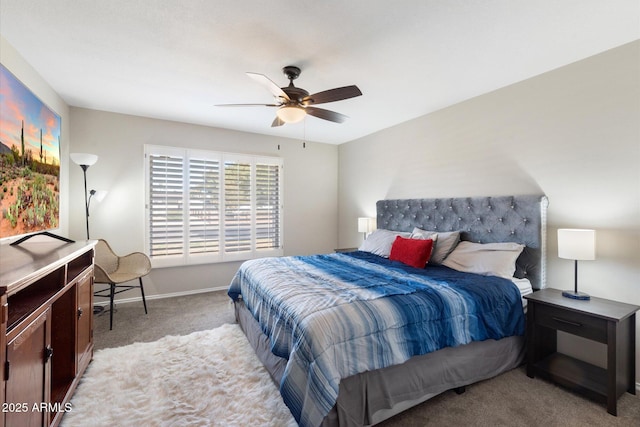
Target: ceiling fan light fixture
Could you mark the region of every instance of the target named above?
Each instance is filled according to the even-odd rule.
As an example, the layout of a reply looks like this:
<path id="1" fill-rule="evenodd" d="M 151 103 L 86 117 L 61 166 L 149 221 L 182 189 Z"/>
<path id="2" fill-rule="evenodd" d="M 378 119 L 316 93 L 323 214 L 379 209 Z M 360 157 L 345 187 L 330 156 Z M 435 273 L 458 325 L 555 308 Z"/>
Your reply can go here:
<path id="1" fill-rule="evenodd" d="M 279 108 L 276 113 L 281 120 L 286 123 L 295 123 L 300 121 L 304 119 L 306 115 L 306 112 L 304 108 L 297 106 L 290 105 L 286 105 Z"/>

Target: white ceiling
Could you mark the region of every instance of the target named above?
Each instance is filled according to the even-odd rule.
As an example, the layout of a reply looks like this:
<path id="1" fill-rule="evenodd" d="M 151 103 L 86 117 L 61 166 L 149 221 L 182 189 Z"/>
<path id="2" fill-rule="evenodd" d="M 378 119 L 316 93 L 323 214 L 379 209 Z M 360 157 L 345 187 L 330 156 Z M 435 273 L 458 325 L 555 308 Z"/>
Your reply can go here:
<path id="1" fill-rule="evenodd" d="M 413 0 L 393 1 L 371 0 L 48 0 L 0 0 L 0 33 L 35 69 L 69 105 L 238 130 L 336 144 L 349 141 L 408 120 L 531 77 L 640 38 L 640 0 Z M 350 116 L 343 125 L 309 117 L 305 122 L 270 128 L 276 108 L 221 108 L 213 105 L 225 103 L 272 103 L 271 94 L 244 74 L 248 71 L 264 74 L 283 87 L 288 83 L 280 69 L 286 65 L 299 65 L 303 73 L 294 83 L 312 93 L 336 87 L 357 84 L 364 96 L 320 106 Z"/>

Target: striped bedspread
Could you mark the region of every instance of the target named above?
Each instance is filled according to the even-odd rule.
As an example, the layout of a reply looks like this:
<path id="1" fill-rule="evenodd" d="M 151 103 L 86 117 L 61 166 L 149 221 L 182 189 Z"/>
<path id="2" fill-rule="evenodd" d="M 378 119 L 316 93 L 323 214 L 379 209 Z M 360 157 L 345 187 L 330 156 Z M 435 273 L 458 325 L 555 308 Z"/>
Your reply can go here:
<path id="1" fill-rule="evenodd" d="M 241 297 L 270 340 L 273 353 L 288 360 L 280 387 L 283 399 L 301 426 L 317 426 L 335 404 L 341 379 L 362 372 L 402 363 L 413 356 L 427 353 L 449 346 L 457 346 L 478 340 L 495 339 L 524 334 L 524 317 L 519 290 L 510 280 L 458 272 L 445 267 L 429 266 L 425 269 L 417 269 L 365 252 L 354 252 L 300 257 L 266 258 L 244 262 L 232 281 L 228 293 L 233 300 Z"/>

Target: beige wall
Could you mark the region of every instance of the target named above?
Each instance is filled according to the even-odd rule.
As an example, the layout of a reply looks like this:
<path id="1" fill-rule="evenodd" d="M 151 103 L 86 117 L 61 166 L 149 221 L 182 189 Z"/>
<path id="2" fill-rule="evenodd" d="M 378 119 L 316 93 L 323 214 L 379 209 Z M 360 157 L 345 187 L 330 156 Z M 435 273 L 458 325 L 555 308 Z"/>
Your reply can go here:
<path id="1" fill-rule="evenodd" d="M 69 115 L 69 107 L 63 100 L 4 38 L 0 36 L 0 62 L 40 99 L 44 103 L 61 117 L 61 157 L 60 180 L 61 184 L 60 193 L 60 228 L 53 233 L 64 236 L 68 235 L 68 173 L 69 124 L 70 120 Z"/>
<path id="2" fill-rule="evenodd" d="M 144 227 L 144 203 L 143 144 L 175 146 L 218 151 L 277 156 L 284 158 L 284 249 L 286 255 L 292 255 L 331 252 L 337 243 L 337 146 L 307 142 L 305 149 L 300 141 L 187 124 L 71 107 L 71 151 L 92 153 L 99 156 L 98 162 L 87 170 L 88 189 L 108 190 L 108 194 L 100 204 L 92 202 L 90 216 L 91 238 L 106 238 L 117 252 L 143 251 Z M 150 295 L 177 293 L 227 287 L 240 263 L 233 262 L 196 266 L 153 269 L 144 290 Z M 76 166 L 70 169 L 70 236 L 79 239 L 86 237 L 82 169 Z M 137 297 L 133 292 L 122 297 Z"/>
<path id="3" fill-rule="evenodd" d="M 544 193 L 549 197 L 548 224 L 548 287 L 564 289 L 573 287 L 573 261 L 557 258 L 557 228 L 593 228 L 597 230 L 597 260 L 579 263 L 579 289 L 592 295 L 640 305 L 640 40 L 488 94 L 484 95 L 340 146 L 339 157 L 339 245 L 346 247 L 359 244 L 362 238 L 355 227 L 357 216 L 375 216 L 375 201 L 387 198 L 445 197 Z M 602 363 L 603 347 L 586 350 L 582 342 L 579 351 L 581 357 Z M 574 345 L 565 340 L 561 345 L 564 351 L 571 352 Z M 636 353 L 638 378 L 640 378 L 640 349 Z"/>

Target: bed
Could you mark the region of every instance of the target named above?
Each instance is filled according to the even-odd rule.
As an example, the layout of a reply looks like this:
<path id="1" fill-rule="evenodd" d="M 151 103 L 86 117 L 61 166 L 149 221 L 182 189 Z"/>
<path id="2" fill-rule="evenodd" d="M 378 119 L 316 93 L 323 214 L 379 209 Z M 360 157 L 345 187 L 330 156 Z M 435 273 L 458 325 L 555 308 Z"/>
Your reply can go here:
<path id="1" fill-rule="evenodd" d="M 247 261 L 241 266 L 229 289 L 238 321 L 260 359 L 278 386 L 285 402 L 300 425 L 373 425 L 447 390 L 456 390 L 515 368 L 524 361 L 524 313 L 521 297 L 531 290 L 545 288 L 546 197 L 539 195 L 490 197 L 384 200 L 377 202 L 378 236 L 392 233 L 405 243 L 431 236 L 437 250 L 444 237 L 455 231 L 460 240 L 439 265 L 427 264 L 426 268 L 416 268 L 367 250 L 305 257 L 286 257 Z M 476 264 L 468 271 L 458 271 L 452 267 L 454 261 L 465 262 L 463 247 L 490 248 L 519 245 L 512 270 L 499 277 L 477 271 Z"/>

